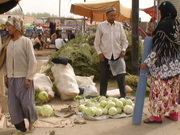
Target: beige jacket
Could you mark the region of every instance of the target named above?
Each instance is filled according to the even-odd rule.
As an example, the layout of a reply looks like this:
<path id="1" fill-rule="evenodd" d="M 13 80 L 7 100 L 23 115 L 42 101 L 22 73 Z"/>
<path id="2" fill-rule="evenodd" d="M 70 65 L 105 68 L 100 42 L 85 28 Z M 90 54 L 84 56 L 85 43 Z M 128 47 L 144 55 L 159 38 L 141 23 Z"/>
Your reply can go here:
<path id="1" fill-rule="evenodd" d="M 34 53 L 34 51 L 32 43 L 30 39 L 23 36 L 21 38 L 15 41 L 10 40 L 10 41 L 7 48 L 6 59 L 6 69 L 7 77 L 10 78 L 15 78 L 26 77 L 26 79 L 28 79 L 32 80 L 35 73 L 36 67 L 37 62 Z"/>

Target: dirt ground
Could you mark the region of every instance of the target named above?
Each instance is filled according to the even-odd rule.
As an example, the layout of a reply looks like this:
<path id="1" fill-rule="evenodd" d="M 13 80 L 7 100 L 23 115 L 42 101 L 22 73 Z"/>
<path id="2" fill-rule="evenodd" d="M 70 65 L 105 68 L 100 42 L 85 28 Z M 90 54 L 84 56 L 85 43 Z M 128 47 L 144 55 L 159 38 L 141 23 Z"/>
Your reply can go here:
<path id="1" fill-rule="evenodd" d="M 96 121 L 92 121 L 86 120 L 87 124 L 75 124 L 71 127 L 55 128 L 36 128 L 34 132 L 32 133 L 27 133 L 27 135 L 180 135 L 180 121 L 175 122 L 164 118 L 162 124 L 144 124 L 143 121 L 140 125 L 136 125 L 132 124 L 132 117 L 127 117 L 129 118 L 113 119 L 108 119 Z M 35 52 L 35 53 L 38 58 L 38 60 L 44 60 L 49 55 L 56 51 L 53 49 L 47 49 L 43 50 L 40 50 Z M 69 104 L 73 101 L 62 101 L 58 98 L 56 98 L 49 102 L 51 103 L 48 104 L 57 105 Z M 0 130 L 0 135 L 10 135 L 14 130 L 15 132 L 15 128 L 8 128 L 6 129 Z M 144 114 L 142 120 L 148 116 L 147 105 L 148 98 L 145 99 L 144 110 Z M 180 111 L 180 107 L 179 105 L 179 109 Z"/>

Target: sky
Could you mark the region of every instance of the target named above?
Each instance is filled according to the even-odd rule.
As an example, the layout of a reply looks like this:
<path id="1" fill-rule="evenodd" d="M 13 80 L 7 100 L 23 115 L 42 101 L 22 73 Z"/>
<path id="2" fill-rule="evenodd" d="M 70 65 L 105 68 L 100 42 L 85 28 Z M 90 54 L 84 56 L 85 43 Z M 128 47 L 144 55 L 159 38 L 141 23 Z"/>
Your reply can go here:
<path id="1" fill-rule="evenodd" d="M 59 12 L 61 17 L 79 17 L 71 13 L 70 12 L 70 8 L 71 4 L 76 3 L 80 3 L 85 1 L 83 0 L 22 0 L 20 1 L 20 5 L 22 8 L 24 13 L 30 12 L 28 13 L 43 13 L 45 12 L 59 16 Z M 154 0 L 139 0 L 139 7 L 141 8 L 145 8 L 150 7 L 154 5 Z M 149 21 L 150 17 L 150 16 L 145 13 L 141 11 L 139 15 L 140 16 L 142 21 Z M 121 0 L 122 4 L 127 7 L 131 8 L 132 0 Z M 96 0 L 85 0 L 86 2 L 93 1 L 98 1 Z M 60 8 L 60 13 L 59 10 L 59 1 L 61 1 Z M 19 8 L 20 7 L 16 6 L 17 7 L 12 10 Z"/>

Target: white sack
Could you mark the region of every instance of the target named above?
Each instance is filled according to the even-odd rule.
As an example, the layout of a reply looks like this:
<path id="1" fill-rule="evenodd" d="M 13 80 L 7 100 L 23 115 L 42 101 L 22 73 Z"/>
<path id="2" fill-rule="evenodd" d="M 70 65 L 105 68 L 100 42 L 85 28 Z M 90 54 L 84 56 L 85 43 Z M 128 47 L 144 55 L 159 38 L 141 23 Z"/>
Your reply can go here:
<path id="1" fill-rule="evenodd" d="M 114 89 L 112 90 L 108 90 L 107 92 L 107 96 L 115 97 L 119 97 L 120 96 L 120 92 L 119 89 Z M 128 93 L 132 92 L 132 88 L 130 86 L 126 85 L 125 87 L 126 91 L 126 93 Z"/>
<path id="2" fill-rule="evenodd" d="M 40 73 L 36 73 L 33 78 L 35 91 L 47 91 L 47 92 L 49 96 L 49 98 L 53 98 L 54 96 L 54 92 L 52 88 L 53 86 L 52 82 L 49 77 L 44 74 Z"/>
<path id="3" fill-rule="evenodd" d="M 76 78 L 79 88 L 85 89 L 84 90 L 83 96 L 85 97 L 88 96 L 97 96 L 98 94 L 98 92 L 94 82 L 93 81 L 94 76 L 87 77 L 85 76 L 76 76 Z"/>
<path id="4" fill-rule="evenodd" d="M 65 65 L 61 64 L 55 64 L 51 69 L 54 77 L 55 79 L 56 86 L 60 95 L 62 100 L 68 100 L 72 99 L 77 95 L 79 94 L 79 90 L 78 85 L 76 80 L 74 71 L 71 65 L 69 64 Z"/>

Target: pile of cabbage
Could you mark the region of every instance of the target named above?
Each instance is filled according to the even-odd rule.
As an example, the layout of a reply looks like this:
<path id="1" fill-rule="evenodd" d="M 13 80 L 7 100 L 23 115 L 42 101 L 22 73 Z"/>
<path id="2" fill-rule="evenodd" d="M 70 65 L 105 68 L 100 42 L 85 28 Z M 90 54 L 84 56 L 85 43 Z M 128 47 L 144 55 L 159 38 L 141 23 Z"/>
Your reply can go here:
<path id="1" fill-rule="evenodd" d="M 128 115 L 131 115 L 133 112 L 134 104 L 132 100 L 131 99 L 119 98 L 121 99 L 110 97 L 106 98 L 105 96 L 99 96 L 99 97 L 88 99 L 84 98 L 84 99 L 79 100 L 78 111 L 83 113 L 88 116 L 98 116 L 107 115 L 114 116 L 118 114 L 124 113 Z"/>
<path id="2" fill-rule="evenodd" d="M 48 95 L 47 91 L 43 90 L 44 91 L 35 91 L 35 100 L 37 104 L 42 104 L 48 102 L 50 99 Z"/>
<path id="3" fill-rule="evenodd" d="M 37 114 L 40 116 L 49 117 L 53 115 L 54 115 L 54 110 L 51 105 L 46 104 L 42 106 L 36 106 Z"/>

